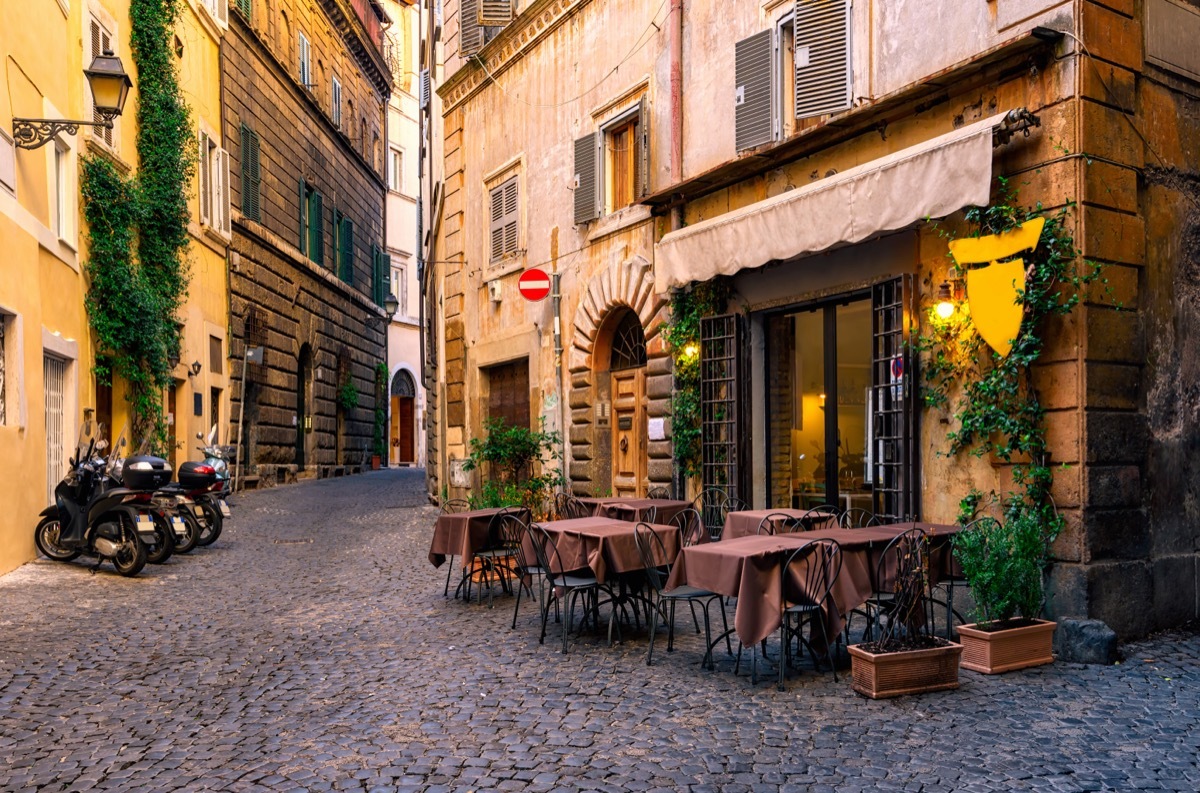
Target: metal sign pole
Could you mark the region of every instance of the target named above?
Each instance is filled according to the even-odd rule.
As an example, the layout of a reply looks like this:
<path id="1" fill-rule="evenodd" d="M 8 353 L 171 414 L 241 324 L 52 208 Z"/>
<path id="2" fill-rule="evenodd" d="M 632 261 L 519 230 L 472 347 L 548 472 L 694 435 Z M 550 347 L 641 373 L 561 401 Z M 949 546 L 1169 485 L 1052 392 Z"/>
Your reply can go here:
<path id="1" fill-rule="evenodd" d="M 238 462 L 234 469 L 233 493 L 238 491 L 239 470 L 244 464 L 241 446 L 245 404 L 246 382 L 248 375 L 249 347 L 247 346 L 244 353 L 241 383 L 241 392 L 239 408 L 238 432 L 236 450 Z"/>

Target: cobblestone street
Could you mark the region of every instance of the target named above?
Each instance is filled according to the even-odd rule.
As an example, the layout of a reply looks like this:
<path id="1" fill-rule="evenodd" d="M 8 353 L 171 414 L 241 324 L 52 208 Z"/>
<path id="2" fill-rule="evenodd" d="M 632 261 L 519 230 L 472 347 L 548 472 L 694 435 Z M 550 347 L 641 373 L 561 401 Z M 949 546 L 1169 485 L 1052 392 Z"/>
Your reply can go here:
<path id="1" fill-rule="evenodd" d="M 498 597 L 494 610 L 442 597 L 445 572 L 427 561 L 428 540 L 436 511 L 423 503 L 421 471 L 395 470 L 245 494 L 218 543 L 126 580 L 105 567 L 93 576 L 82 561 L 66 565 L 40 559 L 0 579 L 0 788 L 7 790 L 675 790 L 915 791 L 1200 789 L 1200 636 L 1178 633 L 1124 648 L 1126 661 L 1111 668 L 1064 664 L 991 678 L 964 671 L 958 692 L 871 703 L 809 668 L 792 676 L 783 694 L 769 680 L 752 687 L 722 652 L 715 673 L 700 669 L 701 642 L 686 629 L 679 647 L 646 668 L 643 635 L 610 649 L 599 637 L 583 636 L 564 659 L 553 641 L 538 645 L 536 609 L 523 603 L 516 631 L 510 630 L 512 599 Z"/>

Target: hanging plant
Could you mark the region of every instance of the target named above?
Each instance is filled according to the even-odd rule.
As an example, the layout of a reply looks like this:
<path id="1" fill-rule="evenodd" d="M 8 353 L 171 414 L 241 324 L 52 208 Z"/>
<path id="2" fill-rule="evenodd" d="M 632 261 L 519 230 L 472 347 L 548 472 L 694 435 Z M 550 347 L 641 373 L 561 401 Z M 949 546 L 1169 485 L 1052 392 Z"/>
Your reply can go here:
<path id="1" fill-rule="evenodd" d="M 347 412 L 356 408 L 359 403 L 359 392 L 353 381 L 348 378 L 339 386 L 336 395 L 336 401 L 337 405 Z"/>
<path id="2" fill-rule="evenodd" d="M 388 368 L 385 362 L 378 362 L 375 367 L 375 387 L 376 395 L 374 415 L 373 453 L 381 458 L 386 457 L 387 387 Z"/>
<path id="3" fill-rule="evenodd" d="M 82 185 L 89 256 L 85 268 L 90 283 L 85 305 L 97 343 L 96 375 L 108 385 L 115 376 L 127 382 L 134 438 L 148 439 L 159 453 L 166 451 L 168 429 L 163 413 L 162 392 L 171 382 L 169 359 L 179 359 L 180 337 L 176 319 L 187 293 L 188 190 L 196 162 L 189 113 L 180 88 L 171 43 L 180 0 L 130 0 L 130 42 L 137 73 L 138 175 L 125 179 L 109 160 L 99 157 L 83 157 Z"/>

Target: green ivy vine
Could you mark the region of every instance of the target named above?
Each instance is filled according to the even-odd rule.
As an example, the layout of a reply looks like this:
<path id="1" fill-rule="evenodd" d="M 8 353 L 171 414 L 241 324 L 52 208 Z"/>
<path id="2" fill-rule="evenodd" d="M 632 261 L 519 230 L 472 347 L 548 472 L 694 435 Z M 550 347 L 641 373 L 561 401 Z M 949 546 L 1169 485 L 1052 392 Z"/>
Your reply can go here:
<path id="1" fill-rule="evenodd" d="M 168 430 L 163 412 L 162 391 L 171 383 L 170 359 L 178 359 L 181 339 L 175 318 L 187 294 L 188 190 L 195 166 L 195 153 L 189 111 L 180 88 L 171 42 L 181 0 L 130 0 L 130 43 L 138 78 L 137 107 L 138 175 L 125 179 L 107 158 L 92 156 L 83 158 L 82 190 L 89 248 L 87 312 L 97 339 L 96 375 L 108 385 L 115 376 L 128 383 L 134 438 L 150 439 L 156 451 L 165 452 Z"/>
<path id="2" fill-rule="evenodd" d="M 671 297 L 670 316 L 663 328 L 663 334 L 674 363 L 674 390 L 671 407 L 672 429 L 675 460 L 686 478 L 701 474 L 701 466 L 700 327 L 700 318 L 725 313 L 732 288 L 728 278 L 719 277 L 710 281 L 691 285 L 688 289 L 675 290 Z"/>
<path id="3" fill-rule="evenodd" d="M 379 456 L 383 460 L 387 460 L 386 426 L 387 420 L 387 396 L 388 368 L 386 362 L 378 362 L 375 366 L 375 400 L 373 436 L 372 446 L 374 454 Z"/>
<path id="4" fill-rule="evenodd" d="M 1012 476 L 1018 490 L 1003 497 L 973 489 L 960 503 L 959 521 L 970 521 L 987 500 L 1001 504 L 1006 521 L 1034 519 L 1041 524 L 1047 547 L 1064 525 L 1050 495 L 1054 472 L 1047 447 L 1045 413 L 1032 379 L 1032 370 L 1045 348 L 1042 336 L 1047 318 L 1068 314 L 1076 307 L 1089 284 L 1103 279 L 1100 265 L 1083 260 L 1066 225 L 1073 203 L 1047 215 L 1040 203 L 1030 208 L 1018 206 L 1016 190 L 1000 177 L 1000 198 L 990 206 L 969 208 L 964 215 L 972 228 L 971 237 L 996 234 L 1011 230 L 1032 219 L 1046 217 L 1036 250 L 1024 252 L 1026 287 L 1017 295 L 1024 308 L 1022 323 L 1008 355 L 1003 357 L 992 351 L 975 330 L 968 313 L 958 311 L 946 321 L 930 311 L 927 333 L 920 335 L 915 347 L 922 355 L 923 382 L 921 392 L 925 407 L 946 411 L 952 420 L 947 457 L 966 452 L 978 457 L 989 454 L 1006 463 L 1013 463 Z M 954 263 L 951 271 L 956 278 L 965 278 L 965 270 Z"/>

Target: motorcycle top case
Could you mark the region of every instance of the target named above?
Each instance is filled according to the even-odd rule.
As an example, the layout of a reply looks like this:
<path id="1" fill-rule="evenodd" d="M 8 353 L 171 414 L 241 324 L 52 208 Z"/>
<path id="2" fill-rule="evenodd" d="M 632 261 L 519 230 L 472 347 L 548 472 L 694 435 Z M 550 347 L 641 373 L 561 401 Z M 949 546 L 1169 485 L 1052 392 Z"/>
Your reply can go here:
<path id="1" fill-rule="evenodd" d="M 147 455 L 138 455 L 130 457 L 124 461 L 122 472 L 124 486 L 130 489 L 152 491 L 160 489 L 170 481 L 172 476 L 172 468 L 165 459 Z"/>
<path id="2" fill-rule="evenodd" d="M 178 474 L 178 480 L 181 486 L 188 490 L 204 489 L 212 486 L 216 481 L 216 473 L 212 466 L 201 462 L 190 461 L 181 463 Z"/>

